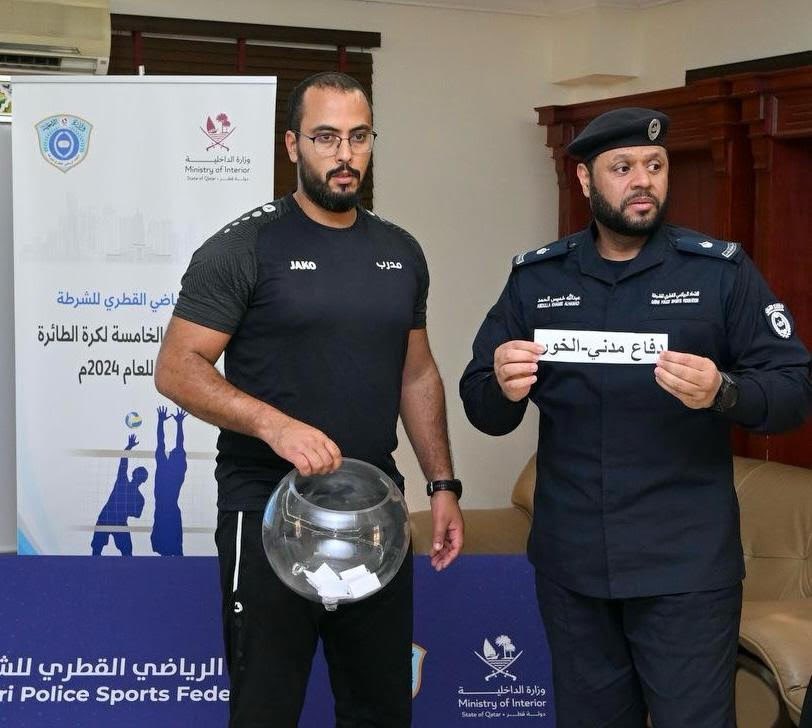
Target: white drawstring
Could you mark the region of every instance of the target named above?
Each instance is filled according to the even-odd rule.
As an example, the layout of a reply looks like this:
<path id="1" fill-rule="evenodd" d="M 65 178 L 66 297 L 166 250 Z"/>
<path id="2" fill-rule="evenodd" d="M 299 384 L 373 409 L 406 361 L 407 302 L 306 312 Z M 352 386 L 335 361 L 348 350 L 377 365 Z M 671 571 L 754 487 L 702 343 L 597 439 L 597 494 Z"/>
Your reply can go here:
<path id="1" fill-rule="evenodd" d="M 233 578 L 233 593 L 236 593 L 238 588 L 239 570 L 241 554 L 241 540 L 243 517 L 243 513 L 241 510 L 238 514 L 238 518 L 236 538 L 235 560 L 235 564 Z"/>

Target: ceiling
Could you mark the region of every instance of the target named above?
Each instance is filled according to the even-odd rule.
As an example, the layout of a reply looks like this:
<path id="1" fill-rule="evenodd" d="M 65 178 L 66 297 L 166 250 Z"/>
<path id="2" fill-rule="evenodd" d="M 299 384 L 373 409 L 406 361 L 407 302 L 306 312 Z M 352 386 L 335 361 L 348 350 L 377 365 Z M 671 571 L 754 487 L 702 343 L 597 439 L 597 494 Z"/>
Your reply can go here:
<path id="1" fill-rule="evenodd" d="M 413 5 L 418 6 L 454 9 L 481 12 L 515 14 L 544 17 L 554 16 L 586 9 L 603 7 L 614 8 L 641 9 L 678 1 L 680 0 L 357 0 L 366 3 L 373 2 L 385 4 Z"/>

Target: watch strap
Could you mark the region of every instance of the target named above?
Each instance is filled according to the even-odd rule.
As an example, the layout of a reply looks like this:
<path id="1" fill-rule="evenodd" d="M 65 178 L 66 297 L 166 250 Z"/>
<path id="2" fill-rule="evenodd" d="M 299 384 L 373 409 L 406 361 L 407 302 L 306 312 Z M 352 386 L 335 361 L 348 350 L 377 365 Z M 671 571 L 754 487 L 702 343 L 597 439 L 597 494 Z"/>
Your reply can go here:
<path id="1" fill-rule="evenodd" d="M 738 399 L 738 387 L 735 381 L 726 372 L 720 371 L 721 383 L 710 408 L 714 411 L 722 413 L 732 408 L 736 403 Z"/>
<path id="2" fill-rule="evenodd" d="M 456 495 L 458 500 L 461 498 L 462 492 L 462 485 L 460 479 L 442 479 L 427 482 L 426 489 L 427 494 L 430 498 L 435 492 L 444 491 L 448 491 L 452 492 Z"/>

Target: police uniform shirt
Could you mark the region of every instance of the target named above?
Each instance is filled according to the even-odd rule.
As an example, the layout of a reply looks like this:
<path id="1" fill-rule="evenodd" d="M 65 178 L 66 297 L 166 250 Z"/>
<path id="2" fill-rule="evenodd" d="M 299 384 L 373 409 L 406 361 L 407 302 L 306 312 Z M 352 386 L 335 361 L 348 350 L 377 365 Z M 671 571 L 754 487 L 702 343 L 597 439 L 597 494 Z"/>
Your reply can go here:
<path id="1" fill-rule="evenodd" d="M 251 211 L 226 226 L 196 251 L 182 280 L 182 288 L 174 315 L 232 336 L 225 350 L 225 376 L 235 387 L 324 432 L 340 448 L 342 455 L 371 462 L 403 485 L 391 454 L 397 445 L 396 424 L 399 412 L 402 372 L 410 329 L 425 327 L 428 271 L 420 246 L 407 232 L 358 207 L 356 221 L 349 229 L 322 226 L 305 215 L 291 195 Z M 222 510 L 263 510 L 273 486 L 293 467 L 259 439 L 222 429 L 218 441 L 218 507 Z"/>
<path id="2" fill-rule="evenodd" d="M 615 271 L 597 254 L 593 228 L 516 258 L 510 280 L 476 336 L 472 359 L 461 380 L 460 390 L 470 422 L 487 434 L 502 435 L 517 427 L 523 416 L 528 399 L 513 404 L 503 396 L 493 371 L 493 350 L 508 340 L 533 340 L 535 328 L 669 334 L 669 349 L 710 358 L 736 381 L 740 391 L 737 406 L 723 414 L 707 409 L 692 410 L 655 383 L 652 365 L 539 362 L 538 379 L 528 397 L 540 408 L 539 452 L 533 523 L 528 550 L 532 562 L 550 578 L 575 591 L 595 597 L 630 597 L 722 588 L 740 580 L 744 574 L 729 436 L 731 421 L 765 432 L 780 431 L 801 424 L 810 404 L 809 355 L 794 333 L 790 313 L 778 302 L 755 267 L 737 244 L 714 241 L 686 229 L 663 225 L 626 267 Z"/>

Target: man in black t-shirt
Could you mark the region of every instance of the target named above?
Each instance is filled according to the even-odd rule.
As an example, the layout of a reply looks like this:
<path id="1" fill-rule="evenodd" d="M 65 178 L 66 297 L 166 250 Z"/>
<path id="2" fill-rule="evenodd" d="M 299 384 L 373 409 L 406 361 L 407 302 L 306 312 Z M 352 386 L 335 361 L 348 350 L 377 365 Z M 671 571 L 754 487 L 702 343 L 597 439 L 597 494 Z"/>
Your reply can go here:
<path id="1" fill-rule="evenodd" d="M 448 566 L 462 549 L 463 526 L 448 445 L 443 387 L 425 332 L 428 271 L 420 246 L 408 233 L 359 207 L 359 192 L 375 138 L 368 99 L 358 83 L 344 74 L 330 73 L 311 77 L 294 89 L 289 102 L 286 148 L 299 173 L 295 193 L 245 213 L 212 236 L 194 255 L 182 282 L 182 291 L 159 356 L 156 372 L 157 389 L 191 413 L 220 427 L 216 473 L 219 511 L 216 539 L 220 561 L 226 653 L 231 681 L 231 726 L 297 726 L 314 651 L 322 638 L 335 700 L 337 727 L 405 727 L 411 723 L 412 557 L 408 556 L 396 577 L 375 595 L 332 612 L 295 594 L 279 581 L 266 560 L 261 541 L 261 514 L 275 484 L 294 466 L 304 475 L 329 473 L 340 466 L 342 456 L 364 460 L 384 470 L 403 488 L 403 480 L 392 457 L 399 414 L 430 485 L 434 540 L 432 563 L 438 571 Z M 225 378 L 213 365 L 225 351 Z"/>

